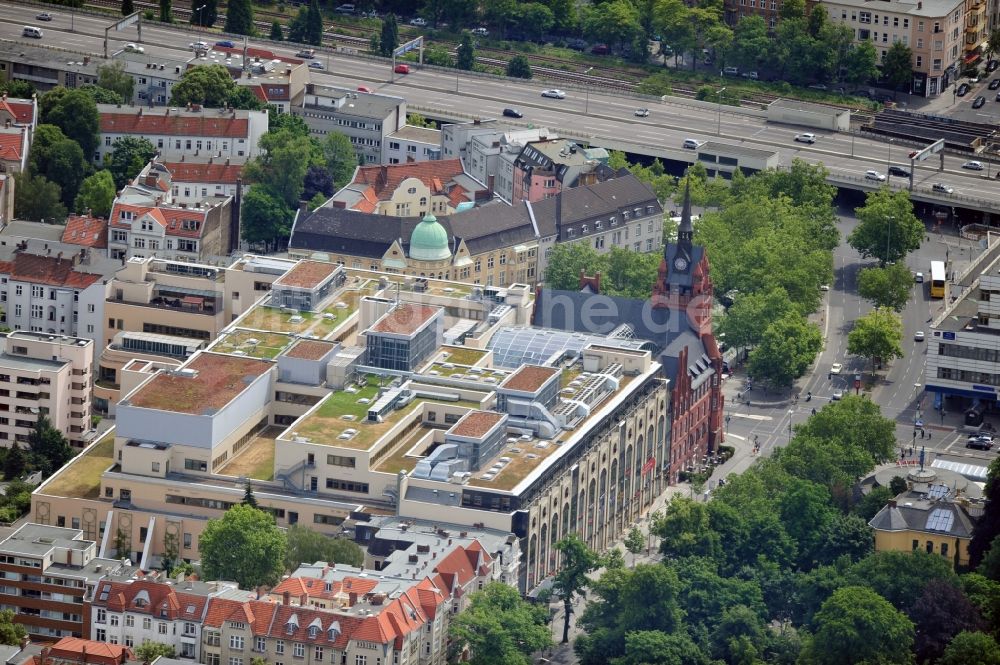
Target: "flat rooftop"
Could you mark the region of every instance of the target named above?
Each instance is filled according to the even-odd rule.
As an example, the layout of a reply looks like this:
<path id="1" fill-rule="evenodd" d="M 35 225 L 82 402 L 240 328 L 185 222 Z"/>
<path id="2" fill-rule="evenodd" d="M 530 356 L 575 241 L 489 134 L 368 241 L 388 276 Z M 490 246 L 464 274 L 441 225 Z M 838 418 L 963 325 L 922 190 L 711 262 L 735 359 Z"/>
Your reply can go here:
<path id="1" fill-rule="evenodd" d="M 412 303 L 402 303 L 384 315 L 370 330 L 374 332 L 407 335 L 412 335 L 424 325 L 436 314 L 441 311 L 440 307 L 431 306 Z"/>
<path id="2" fill-rule="evenodd" d="M 278 285 L 297 288 L 312 289 L 318 286 L 335 272 L 339 266 L 337 264 L 308 260 L 302 260 L 291 270 L 273 283 Z"/>
<path id="3" fill-rule="evenodd" d="M 458 421 L 449 431 L 453 435 L 471 438 L 482 438 L 499 423 L 504 419 L 504 414 L 490 411 L 475 410 L 469 412 Z"/>
<path id="4" fill-rule="evenodd" d="M 237 356 L 202 352 L 181 370 L 160 371 L 122 401 L 134 407 L 171 411 L 181 413 L 206 415 L 221 408 L 246 389 L 249 384 L 273 367 L 272 363 L 260 360 Z"/>
<path id="5" fill-rule="evenodd" d="M 334 349 L 336 345 L 331 342 L 308 340 L 303 339 L 298 341 L 284 354 L 286 357 L 317 361 Z"/>
<path id="6" fill-rule="evenodd" d="M 44 483 L 40 492 L 50 496 L 69 497 L 83 499 L 100 499 L 101 480 L 102 474 L 114 465 L 114 436 L 113 431 L 77 456 Z"/>
<path id="7" fill-rule="evenodd" d="M 79 529 L 65 528 L 33 523 L 27 523 L 21 527 L 0 544 L 0 551 L 34 557 L 42 557 L 56 547 L 61 548 L 80 550 L 84 550 L 93 545 L 94 541 L 81 540 L 82 533 Z"/>
<path id="8" fill-rule="evenodd" d="M 523 365 L 505 380 L 501 385 L 503 388 L 526 392 L 535 392 L 549 379 L 560 372 L 559 368 L 530 365 Z"/>

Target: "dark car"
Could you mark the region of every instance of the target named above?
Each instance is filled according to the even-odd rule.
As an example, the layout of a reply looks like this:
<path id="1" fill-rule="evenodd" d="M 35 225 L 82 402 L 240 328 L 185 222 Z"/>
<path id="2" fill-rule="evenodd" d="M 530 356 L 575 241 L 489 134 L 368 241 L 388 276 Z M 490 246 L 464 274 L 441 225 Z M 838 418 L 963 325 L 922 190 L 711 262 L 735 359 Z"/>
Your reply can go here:
<path id="1" fill-rule="evenodd" d="M 512 108 L 505 108 L 501 114 L 506 117 L 517 118 L 523 118 L 523 114 L 516 109 Z"/>
<path id="2" fill-rule="evenodd" d="M 986 98 L 981 95 L 976 97 L 972 104 L 972 108 L 977 109 L 981 108 L 986 102 Z"/>
<path id="3" fill-rule="evenodd" d="M 595 54 L 602 55 L 610 53 L 610 48 L 605 44 L 596 44 L 590 49 L 591 53 Z"/>
<path id="4" fill-rule="evenodd" d="M 909 177 L 911 173 L 906 169 L 899 166 L 892 165 L 888 169 L 888 176 Z"/>
<path id="5" fill-rule="evenodd" d="M 215 41 L 215 46 L 226 48 L 235 48 L 235 43 L 230 40 L 221 40 L 216 42 Z"/>
<path id="6" fill-rule="evenodd" d="M 994 78 L 996 79 L 992 79 L 988 85 L 989 90 L 997 90 L 1000 86 L 1000 78 Z"/>
<path id="7" fill-rule="evenodd" d="M 993 447 L 993 441 L 988 437 L 972 437 L 966 442 L 966 447 L 969 448 L 988 451 Z"/>
<path id="8" fill-rule="evenodd" d="M 958 87 L 956 91 L 956 96 L 965 96 L 969 92 L 970 88 L 969 84 L 965 83 L 961 83 Z"/>
<path id="9" fill-rule="evenodd" d="M 986 71 L 990 73 L 996 70 L 1000 65 L 1000 61 L 994 60 L 990 60 L 986 66 Z"/>
<path id="10" fill-rule="evenodd" d="M 567 43 L 567 47 L 573 50 L 580 51 L 585 51 L 587 48 L 587 42 L 582 39 L 577 38 L 575 39 L 570 39 Z"/>

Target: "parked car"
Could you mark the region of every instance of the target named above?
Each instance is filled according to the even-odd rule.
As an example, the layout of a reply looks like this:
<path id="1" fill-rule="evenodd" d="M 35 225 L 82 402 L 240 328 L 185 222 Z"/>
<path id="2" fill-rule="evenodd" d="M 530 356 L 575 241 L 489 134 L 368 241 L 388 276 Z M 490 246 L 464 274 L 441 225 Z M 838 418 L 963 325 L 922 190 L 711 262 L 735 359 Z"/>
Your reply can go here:
<path id="1" fill-rule="evenodd" d="M 996 79 L 992 79 L 988 85 L 989 90 L 997 90 L 1000 86 L 1000 78 L 994 78 Z"/>
<path id="2" fill-rule="evenodd" d="M 193 42 L 189 44 L 189 48 L 193 50 L 206 50 L 209 48 L 207 43 L 203 41 L 196 41 L 198 42 Z"/>
<path id="3" fill-rule="evenodd" d="M 865 178 L 868 180 L 878 181 L 881 182 L 886 180 L 886 176 L 878 171 L 873 169 L 870 169 L 865 172 Z"/>
<path id="4" fill-rule="evenodd" d="M 914 336 L 914 340 L 917 342 L 923 342 L 925 339 L 925 333 L 922 331 L 917 331 Z"/>
<path id="5" fill-rule="evenodd" d="M 402 64 L 397 64 L 394 68 L 394 73 L 401 74 L 410 74 L 410 68 L 408 64 L 404 64 L 400 63 Z"/>
<path id="6" fill-rule="evenodd" d="M 542 91 L 541 96 L 543 97 L 559 99 L 563 99 L 566 97 L 566 93 L 559 89 L 549 89 Z"/>
<path id="7" fill-rule="evenodd" d="M 503 108 L 502 115 L 506 117 L 517 118 L 523 118 L 523 114 L 519 110 L 512 108 Z"/>
<path id="8" fill-rule="evenodd" d="M 648 108 L 639 108 L 634 111 L 634 115 L 637 117 L 648 117 L 650 112 Z"/>
<path id="9" fill-rule="evenodd" d="M 816 135 L 814 133 L 810 133 L 802 133 L 798 134 L 793 138 L 797 142 L 801 142 L 811 144 L 815 143 L 816 139 Z"/>
<path id="10" fill-rule="evenodd" d="M 417 17 L 410 20 L 409 23 L 412 26 L 421 27 L 425 27 L 429 24 L 426 19 L 419 17 Z"/>
<path id="11" fill-rule="evenodd" d="M 902 167 L 894 165 L 891 165 L 888 169 L 888 176 L 906 177 L 910 177 L 910 171 Z"/>
<path id="12" fill-rule="evenodd" d="M 36 20 L 46 22 L 53 21 L 53 15 L 47 12 L 43 12 L 36 15 Z"/>
<path id="13" fill-rule="evenodd" d="M 984 170 L 984 165 L 980 162 L 975 160 L 971 160 L 962 164 L 962 168 L 969 170 L 980 171 Z"/>
<path id="14" fill-rule="evenodd" d="M 215 46 L 226 48 L 235 48 L 235 43 L 230 40 L 220 40 L 215 43 Z"/>
<path id="15" fill-rule="evenodd" d="M 355 11 L 355 5 L 351 3 L 342 4 L 335 9 L 335 12 L 343 14 L 353 14 Z"/>
<path id="16" fill-rule="evenodd" d="M 955 191 L 951 186 L 941 183 L 934 183 L 932 186 L 932 191 L 942 193 L 951 194 Z"/>
<path id="17" fill-rule="evenodd" d="M 960 97 L 964 96 L 968 93 L 970 89 L 970 85 L 967 83 L 961 83 L 956 90 L 956 95 Z"/>
<path id="18" fill-rule="evenodd" d="M 315 49 L 303 49 L 294 54 L 298 57 L 305 59 L 312 59 L 315 55 Z"/>
<path id="19" fill-rule="evenodd" d="M 141 54 L 144 53 L 144 47 L 138 45 L 134 43 L 126 43 L 123 48 L 124 52 L 137 53 Z"/>
<path id="20" fill-rule="evenodd" d="M 324 68 L 323 64 L 317 61 L 313 61 L 309 63 L 308 67 L 314 69 L 319 70 L 323 70 Z"/>
<path id="21" fill-rule="evenodd" d="M 985 105 L 986 101 L 985 96 L 979 95 L 974 100 L 972 104 L 972 109 L 978 109 Z"/>
<path id="22" fill-rule="evenodd" d="M 991 73 L 997 69 L 1000 65 L 1000 61 L 994 60 L 990 60 L 986 66 L 986 72 Z"/>
<path id="23" fill-rule="evenodd" d="M 995 98 L 995 102 L 996 101 L 1000 102 L 1000 92 L 998 92 Z"/>
<path id="24" fill-rule="evenodd" d="M 731 76 L 738 76 L 739 72 L 738 68 L 733 66 L 728 66 L 723 69 L 724 75 Z"/>
<path id="25" fill-rule="evenodd" d="M 585 40 L 578 38 L 572 39 L 567 42 L 567 47 L 573 50 L 579 51 L 583 51 L 587 49 L 587 43 Z"/>
<path id="26" fill-rule="evenodd" d="M 592 54 L 604 55 L 610 53 L 610 48 L 605 44 L 596 44 L 590 49 Z"/>
<path id="27" fill-rule="evenodd" d="M 980 437 L 972 437 L 967 440 L 966 447 L 971 449 L 975 449 L 987 451 L 991 450 L 993 443 L 992 439 L 985 437 Z"/>
<path id="28" fill-rule="evenodd" d="M 472 34 L 482 37 L 488 37 L 489 33 L 488 29 L 484 27 L 479 27 L 472 30 Z"/>

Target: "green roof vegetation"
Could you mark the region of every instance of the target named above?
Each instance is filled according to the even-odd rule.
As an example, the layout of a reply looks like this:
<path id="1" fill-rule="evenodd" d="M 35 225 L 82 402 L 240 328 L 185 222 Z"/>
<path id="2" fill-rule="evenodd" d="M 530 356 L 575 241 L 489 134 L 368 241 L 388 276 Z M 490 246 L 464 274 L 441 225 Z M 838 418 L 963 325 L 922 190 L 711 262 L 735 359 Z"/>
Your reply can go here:
<path id="1" fill-rule="evenodd" d="M 43 492 L 50 495 L 86 499 L 100 498 L 101 476 L 113 464 L 114 444 L 114 435 L 110 433 L 88 450 L 77 457 L 53 477 Z"/>

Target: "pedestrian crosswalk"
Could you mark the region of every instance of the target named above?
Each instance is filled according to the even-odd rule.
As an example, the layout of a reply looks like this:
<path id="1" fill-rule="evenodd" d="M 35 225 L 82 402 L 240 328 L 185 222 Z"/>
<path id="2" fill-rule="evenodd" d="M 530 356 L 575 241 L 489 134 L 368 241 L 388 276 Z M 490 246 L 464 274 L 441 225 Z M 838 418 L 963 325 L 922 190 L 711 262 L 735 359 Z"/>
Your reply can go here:
<path id="1" fill-rule="evenodd" d="M 733 417 L 746 419 L 758 421 L 769 421 L 773 420 L 773 417 L 764 415 L 753 414 L 749 414 L 735 413 L 736 412 L 728 414 Z"/>

